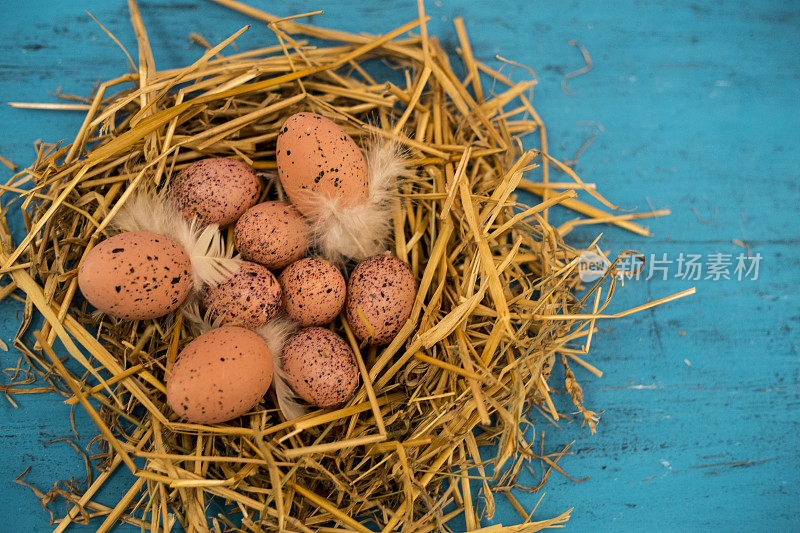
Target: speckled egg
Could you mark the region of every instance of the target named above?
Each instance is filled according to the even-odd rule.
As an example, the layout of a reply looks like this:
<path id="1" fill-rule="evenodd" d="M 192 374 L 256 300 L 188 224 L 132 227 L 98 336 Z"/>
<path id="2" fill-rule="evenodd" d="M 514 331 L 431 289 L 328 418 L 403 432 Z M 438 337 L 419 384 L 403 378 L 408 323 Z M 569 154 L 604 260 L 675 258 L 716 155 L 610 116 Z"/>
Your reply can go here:
<path id="1" fill-rule="evenodd" d="M 371 344 L 386 344 L 392 341 L 410 315 L 416 295 L 416 283 L 408 265 L 389 252 L 365 259 L 356 266 L 348 282 L 346 306 L 346 317 L 356 336 L 362 340 L 366 340 Z"/>
<path id="2" fill-rule="evenodd" d="M 256 205 L 247 210 L 235 225 L 234 234 L 235 247 L 244 259 L 258 263 L 271 269 L 280 269 L 304 256 L 309 244 L 309 229 L 305 220 L 299 212 L 289 203 L 277 201 L 268 201 Z"/>
<path id="3" fill-rule="evenodd" d="M 300 212 L 307 216 L 314 215 L 314 198 L 319 197 L 338 201 L 343 208 L 361 204 L 367 199 L 369 182 L 366 162 L 362 151 L 349 135 L 337 124 L 318 114 L 303 112 L 288 117 L 279 133 L 277 140 L 276 158 L 280 180 L 285 192 Z"/>
<path id="4" fill-rule="evenodd" d="M 309 403 L 322 408 L 339 406 L 349 400 L 354 394 L 359 382 L 359 374 L 354 354 L 344 339 L 326 328 L 310 327 L 301 330 L 290 338 L 284 346 L 282 358 L 282 369 L 289 384 L 296 394 Z"/>
<path id="5" fill-rule="evenodd" d="M 221 317 L 224 323 L 254 328 L 261 326 L 276 315 L 280 309 L 281 299 L 281 287 L 274 275 L 267 268 L 255 263 L 244 261 L 236 274 L 226 282 L 216 286 L 208 288 L 203 292 L 202 301 L 211 319 L 215 320 Z"/>
<path id="6" fill-rule="evenodd" d="M 261 180 L 253 169 L 244 162 L 228 158 L 207 158 L 193 163 L 181 171 L 172 181 L 170 190 L 175 205 L 188 221 L 196 217 L 203 225 L 214 223 L 224 226 L 234 222 L 250 207 L 256 203 L 261 193 Z"/>
<path id="7" fill-rule="evenodd" d="M 312 326 L 320 326 L 330 323 L 339 313 L 344 305 L 346 292 L 346 283 L 340 271 L 328 261 L 317 257 L 309 257 L 298 261 L 285 268 L 278 278 L 282 291 L 282 300 L 283 308 L 287 315 L 301 327 Z"/>
<path id="8" fill-rule="evenodd" d="M 79 266 L 78 283 L 83 296 L 99 310 L 117 318 L 139 320 L 160 317 L 178 308 L 188 295 L 192 286 L 191 267 L 190 259 L 178 243 L 160 234 L 142 231 L 117 234 L 100 243 L 89 251 Z"/>
<path id="9" fill-rule="evenodd" d="M 247 412 L 255 406 L 268 390 L 273 376 L 273 358 L 266 343 L 259 335 L 248 329 L 235 326 L 223 326 L 201 335 L 186 345 L 179 355 L 167 380 L 167 401 L 171 408 L 180 416 L 190 422 L 208 424 L 223 422 L 237 417 Z"/>

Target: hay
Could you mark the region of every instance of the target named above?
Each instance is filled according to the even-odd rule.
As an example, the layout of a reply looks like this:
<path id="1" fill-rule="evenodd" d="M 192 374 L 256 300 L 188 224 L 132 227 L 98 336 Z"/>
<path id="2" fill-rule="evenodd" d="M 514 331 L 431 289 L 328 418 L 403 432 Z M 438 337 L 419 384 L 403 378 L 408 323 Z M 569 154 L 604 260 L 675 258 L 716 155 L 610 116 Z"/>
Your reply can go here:
<path id="1" fill-rule="evenodd" d="M 215 0 L 269 24 L 280 45 L 226 56 L 226 48 L 246 27 L 213 48 L 196 35 L 207 50 L 197 62 L 183 69 L 158 71 L 134 0 L 128 2 L 139 45 L 137 72 L 100 84 L 89 101 L 48 107 L 88 110 L 73 143 L 39 146 L 36 162 L 5 183 L 0 260 L 3 274 L 13 279 L 0 294 L 25 301 L 25 313 L 13 345 L 24 353 L 3 393 L 59 392 L 69 404 L 81 404 L 98 426 L 100 476 L 96 480 L 39 495 L 45 503 L 63 497 L 71 507 L 55 531 L 97 515 L 105 517 L 100 532 L 122 521 L 155 531 L 168 530 L 176 520 L 189 531 L 221 530 L 352 531 L 445 531 L 449 520 L 463 514 L 468 528 L 483 531 L 533 531 L 565 523 L 571 511 L 539 522 L 516 501 L 511 489 L 539 491 L 553 470 L 567 476 L 558 462 L 570 452 L 545 454 L 532 422 L 574 417 L 556 410 L 550 376 L 555 365 L 562 365 L 578 419 L 593 432 L 600 415 L 582 405 L 582 392 L 569 366 L 572 361 L 601 376 L 586 360 L 598 319 L 624 315 L 688 294 L 691 290 L 619 314 L 605 313 L 618 281 L 614 260 L 605 276 L 583 292 L 577 268 L 582 250 L 567 245 L 561 237 L 576 224 L 611 223 L 640 234 L 649 233 L 631 219 L 651 215 L 613 214 L 615 206 L 547 152 L 546 128 L 530 102 L 535 80 L 516 84 L 473 58 L 463 21 L 455 20 L 467 80 L 458 79 L 436 38 L 428 35 L 421 1 L 419 18 L 382 36 L 356 35 L 298 24 L 295 17 L 281 19 L 231 0 Z M 143 187 L 165 187 L 173 174 L 197 159 L 213 155 L 240 158 L 267 172 L 274 169 L 275 138 L 284 119 L 301 109 L 332 117 L 362 145 L 372 134 L 397 141 L 410 153 L 415 175 L 400 182 L 400 199 L 393 215 L 393 252 L 410 264 L 420 286 L 411 317 L 392 344 L 379 350 L 358 345 L 343 318 L 332 325 L 352 343 L 363 381 L 355 398 L 341 409 L 315 411 L 293 420 L 282 419 L 272 392 L 254 411 L 229 423 L 209 426 L 180 422 L 165 404 L 165 370 L 192 336 L 181 315 L 139 322 L 109 320 L 95 315 L 77 294 L 77 266 L 87 251 L 114 231 L 110 219 Z M 93 501 L 99 489 L 121 464 L 137 477 L 114 508 Z M 509 499 L 521 516 L 521 526 L 479 528 L 483 518 L 492 518 L 498 494 Z M 548 209 L 558 204 L 586 216 L 557 229 L 548 223 Z M 405 76 L 404 85 L 381 81 L 369 60 L 378 58 Z M 13 244 L 6 217 L 15 216 L 20 209 L 28 234 L 20 243 Z M 517 478 L 524 468 L 540 467 L 538 484 L 523 488 Z M 515 200 L 518 187 L 543 197 L 540 205 L 526 206 Z M 505 88 L 496 94 L 481 87 L 481 72 Z M 539 146 L 524 151 L 520 138 L 538 132 Z M 578 192 L 594 197 L 610 212 L 577 200 Z M 45 321 L 33 344 L 30 330 L 37 314 Z M 314 46 L 297 36 L 337 41 L 338 45 Z M 62 362 L 53 350 L 57 338 L 69 359 Z M 481 457 L 483 445 L 495 445 L 496 457 Z M 206 516 L 212 499 L 225 509 Z M 566 183 L 548 179 L 553 172 L 564 174 Z M 265 197 L 281 194 L 271 181 Z M 605 256 L 595 241 L 585 248 Z M 50 386 L 28 387 L 38 377 Z"/>

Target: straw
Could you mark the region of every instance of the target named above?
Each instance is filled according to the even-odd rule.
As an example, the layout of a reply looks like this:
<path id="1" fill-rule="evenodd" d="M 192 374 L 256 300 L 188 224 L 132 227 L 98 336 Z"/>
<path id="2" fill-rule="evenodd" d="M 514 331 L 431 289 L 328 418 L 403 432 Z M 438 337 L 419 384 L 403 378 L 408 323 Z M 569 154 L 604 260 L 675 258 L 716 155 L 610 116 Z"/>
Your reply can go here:
<path id="1" fill-rule="evenodd" d="M 254 31 L 272 30 L 279 43 L 243 53 L 229 50 L 247 26 L 215 45 L 195 36 L 202 47 L 198 60 L 183 68 L 159 70 L 136 1 L 128 0 L 138 51 L 134 72 L 100 84 L 91 98 L 56 104 L 14 103 L 18 107 L 87 111 L 72 143 L 38 145 L 36 160 L 0 188 L 0 276 L 7 276 L 0 298 L 20 298 L 26 305 L 14 344 L 22 356 L 0 390 L 13 405 L 14 394 L 60 393 L 66 403 L 85 410 L 96 425 L 93 454 L 102 473 L 86 487 L 70 481 L 47 493 L 35 492 L 46 504 L 61 496 L 71 505 L 56 532 L 94 516 L 102 517 L 101 532 L 125 521 L 153 531 L 170 530 L 175 523 L 190 531 L 441 531 L 460 514 L 476 532 L 530 531 L 563 526 L 572 510 L 537 521 L 514 494 L 517 476 L 526 468 L 538 475 L 541 484 L 524 490 L 540 491 L 552 472 L 569 477 L 561 463 L 568 450 L 546 455 L 539 426 L 569 417 L 565 391 L 591 432 L 601 416 L 584 405 L 582 389 L 569 365 L 572 361 L 599 378 L 603 373 L 591 363 L 600 320 L 623 317 L 694 293 L 693 288 L 623 311 L 610 311 L 619 278 L 616 259 L 599 250 L 599 241 L 567 244 L 563 237 L 578 225 L 613 224 L 644 236 L 650 233 L 633 220 L 667 214 L 666 209 L 643 213 L 617 212 L 597 183 L 587 183 L 548 150 L 545 124 L 530 102 L 537 77 L 517 83 L 476 59 L 463 19 L 454 22 L 466 78 L 462 80 L 426 23 L 425 6 L 418 0 L 418 17 L 383 35 L 353 34 L 303 24 L 301 20 L 320 11 L 282 18 L 233 0 L 214 1 L 255 19 Z M 362 384 L 349 404 L 285 420 L 269 394 L 246 415 L 222 424 L 206 425 L 180 421 L 165 402 L 167 371 L 192 336 L 180 313 L 142 322 L 118 321 L 92 311 L 81 297 L 76 278 L 78 264 L 90 249 L 115 232 L 109 222 L 138 187 L 164 188 L 179 170 L 204 157 L 221 156 L 243 160 L 262 170 L 275 170 L 275 140 L 284 120 L 297 111 L 319 112 L 341 124 L 362 147 L 375 134 L 403 145 L 413 173 L 399 178 L 390 248 L 409 263 L 419 285 L 410 317 L 391 344 L 379 348 L 359 345 L 344 318 L 330 326 L 348 340 L 355 353 Z M 121 463 L 136 474 L 112 507 L 98 503 L 95 498 Z M 607 256 L 609 273 L 585 289 L 577 268 L 585 250 Z M 483 518 L 492 518 L 501 492 L 519 513 L 522 525 L 481 527 Z M 548 210 L 561 206 L 580 215 L 557 228 L 549 223 Z M 373 59 L 398 70 L 402 82 L 383 81 Z M 15 243 L 8 226 L 10 217 L 22 217 L 27 234 Z M 543 197 L 537 206 L 520 204 L 520 189 Z M 561 383 L 551 376 L 558 355 L 566 373 Z M 67 357 L 61 360 L 52 346 L 59 340 Z M 41 331 L 33 331 L 36 317 L 45 319 Z M 485 80 L 502 86 L 490 92 Z M 278 198 L 273 186 L 265 198 Z"/>

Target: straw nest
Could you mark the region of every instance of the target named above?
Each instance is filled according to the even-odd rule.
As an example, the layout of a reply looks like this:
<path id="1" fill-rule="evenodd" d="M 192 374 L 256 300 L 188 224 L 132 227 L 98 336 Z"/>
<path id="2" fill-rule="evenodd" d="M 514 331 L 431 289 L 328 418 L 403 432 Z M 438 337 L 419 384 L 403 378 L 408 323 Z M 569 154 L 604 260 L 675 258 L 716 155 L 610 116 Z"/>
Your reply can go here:
<path id="1" fill-rule="evenodd" d="M 16 392 L 57 392 L 87 411 L 99 429 L 91 450 L 102 473 L 82 484 L 72 481 L 40 496 L 45 504 L 61 498 L 68 502 L 67 516 L 54 518 L 60 532 L 70 523 L 104 516 L 100 532 L 123 520 L 151 531 L 169 530 L 176 521 L 188 530 L 301 531 L 448 531 L 448 521 L 461 514 L 469 530 L 493 515 L 497 495 L 508 498 L 522 517 L 509 531 L 533 531 L 567 522 L 571 511 L 538 522 L 518 503 L 511 490 L 539 491 L 553 470 L 566 475 L 558 463 L 569 451 L 545 454 L 533 422 L 575 416 L 593 432 L 600 415 L 585 407 L 571 364 L 601 374 L 585 360 L 598 317 L 609 302 L 617 279 L 614 268 L 583 294 L 577 267 L 582 250 L 566 245 L 562 238 L 576 224 L 609 222 L 646 235 L 631 219 L 661 213 L 612 215 L 613 205 L 547 152 L 545 127 L 530 102 L 535 79 L 517 84 L 473 58 L 462 21 L 455 20 L 467 80 L 459 79 L 435 37 L 428 36 L 421 4 L 419 18 L 382 36 L 357 35 L 322 29 L 275 17 L 230 0 L 216 0 L 268 23 L 280 45 L 226 56 L 222 52 L 245 28 L 206 52 L 197 62 L 183 69 L 157 71 L 135 2 L 129 2 L 140 49 L 137 71 L 99 85 L 90 100 L 66 106 L 89 111 L 72 144 L 39 146 L 37 161 L 4 185 L 4 217 L 23 216 L 28 236 L 16 244 L 3 217 L 2 272 L 12 279 L 0 296 L 22 299 L 27 306 L 14 344 L 23 354 L 4 391 L 10 402 Z M 205 426 L 181 422 L 165 404 L 165 370 L 194 334 L 180 313 L 154 321 L 116 321 L 94 315 L 77 292 L 77 265 L 88 250 L 111 234 L 109 222 L 140 186 L 164 187 L 178 170 L 207 155 L 239 158 L 268 174 L 275 166 L 275 139 L 284 118 L 302 109 L 319 113 L 339 122 L 359 143 L 375 135 L 399 141 L 407 150 L 415 177 L 402 179 L 394 218 L 393 252 L 410 264 L 420 286 L 411 317 L 392 344 L 380 349 L 360 347 L 341 318 L 333 326 L 356 350 L 362 381 L 356 397 L 341 409 L 315 411 L 295 420 L 283 420 L 271 392 L 253 412 L 223 425 Z M 131 487 L 112 508 L 94 501 L 101 486 L 120 466 L 134 473 Z M 559 204 L 587 216 L 557 228 L 548 223 L 548 208 Z M 566 390 L 576 408 L 573 414 L 558 413 L 551 398 L 554 388 Z M 522 205 L 515 198 L 517 188 L 543 197 L 537 206 Z M 525 468 L 538 477 L 537 485 L 523 487 L 516 478 Z M 389 65 L 405 82 L 388 84 L 379 75 Z M 564 383 L 548 383 L 554 365 L 564 366 Z M 577 200 L 578 192 L 600 201 L 608 212 Z M 306 38 L 339 41 L 340 45 L 314 46 Z M 521 139 L 532 132 L 537 146 L 524 150 Z M 555 170 L 570 183 L 549 181 Z M 281 195 L 272 180 L 265 195 Z M 492 80 L 493 91 L 481 86 L 481 77 Z M 605 256 L 594 241 L 584 247 Z M 626 312 L 633 312 L 679 296 L 683 293 Z M 48 385 L 28 387 L 38 377 Z"/>

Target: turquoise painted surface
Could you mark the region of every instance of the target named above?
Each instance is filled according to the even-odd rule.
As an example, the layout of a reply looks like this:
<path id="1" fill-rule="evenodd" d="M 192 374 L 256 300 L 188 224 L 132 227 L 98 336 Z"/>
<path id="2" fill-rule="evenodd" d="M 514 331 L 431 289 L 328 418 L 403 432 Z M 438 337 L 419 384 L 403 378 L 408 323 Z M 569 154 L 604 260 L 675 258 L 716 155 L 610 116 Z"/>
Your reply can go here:
<path id="1" fill-rule="evenodd" d="M 575 454 L 561 463 L 572 475 L 591 479 L 578 485 L 554 474 L 536 514 L 543 519 L 576 507 L 567 531 L 800 530 L 800 380 L 796 335 L 800 313 L 797 284 L 800 262 L 798 216 L 800 97 L 800 5 L 797 1 L 723 2 L 656 1 L 596 2 L 445 1 L 429 3 L 430 29 L 452 53 L 456 45 L 453 16 L 465 17 L 477 58 L 499 67 L 495 53 L 532 66 L 540 79 L 534 102 L 549 127 L 552 152 L 569 160 L 592 129 L 587 120 L 602 124 L 603 130 L 578 162 L 578 170 L 624 208 L 669 207 L 674 215 L 649 223 L 656 236 L 646 239 L 605 227 L 604 246 L 614 252 L 628 247 L 674 259 L 680 254 L 741 253 L 731 239 L 740 239 L 762 257 L 758 281 L 654 280 L 627 283 L 613 305 L 618 311 L 696 284 L 696 297 L 603 325 L 590 361 L 606 372 L 600 380 L 576 367 L 590 408 L 606 409 L 596 436 L 567 423 L 560 429 L 538 422 L 552 451 L 575 439 Z M 0 154 L 21 165 L 31 162 L 35 139 L 71 139 L 81 122 L 80 113 L 14 111 L 5 101 L 56 101 L 47 91 L 86 94 L 97 80 L 116 76 L 126 68 L 123 54 L 82 11 L 87 8 L 133 52 L 136 48 L 124 1 L 56 1 L 4 2 L 0 30 Z M 0 401 L 0 531 L 48 531 L 48 516 L 26 489 L 10 481 L 30 465 L 27 481 L 46 491 L 60 476 L 84 477 L 81 459 L 65 441 L 47 445 L 48 440 L 71 436 L 66 408 L 56 396 L 16 396 L 20 409 Z M 140 1 L 140 5 L 160 68 L 183 66 L 201 54 L 185 37 L 193 30 L 215 43 L 252 21 L 206 1 Z M 326 9 L 313 23 L 346 30 L 383 32 L 415 16 L 415 6 L 410 1 L 337 1 L 256 2 L 280 15 Z M 561 76 L 583 65 L 572 38 L 586 46 L 595 62 L 592 72 L 569 81 L 574 97 L 561 92 Z M 21 306 L 7 300 L 0 309 L 0 334 L 7 343 L 12 338 Z M 257 24 L 239 40 L 240 49 L 274 41 L 268 30 Z M 514 523 L 518 517 L 500 496 L 495 522 Z M 100 500 L 114 504 L 127 480 L 116 479 Z M 574 230 L 569 239 L 580 244 L 595 237 L 595 229 Z M 76 410 L 76 425 L 83 436 L 91 435 L 91 421 Z M 16 364 L 14 353 L 0 353 L 3 368 Z M 561 410 L 570 411 L 569 401 L 561 394 L 554 399 Z M 518 496 L 530 508 L 540 495 Z M 526 74 L 518 69 L 510 75 L 520 81 Z"/>

